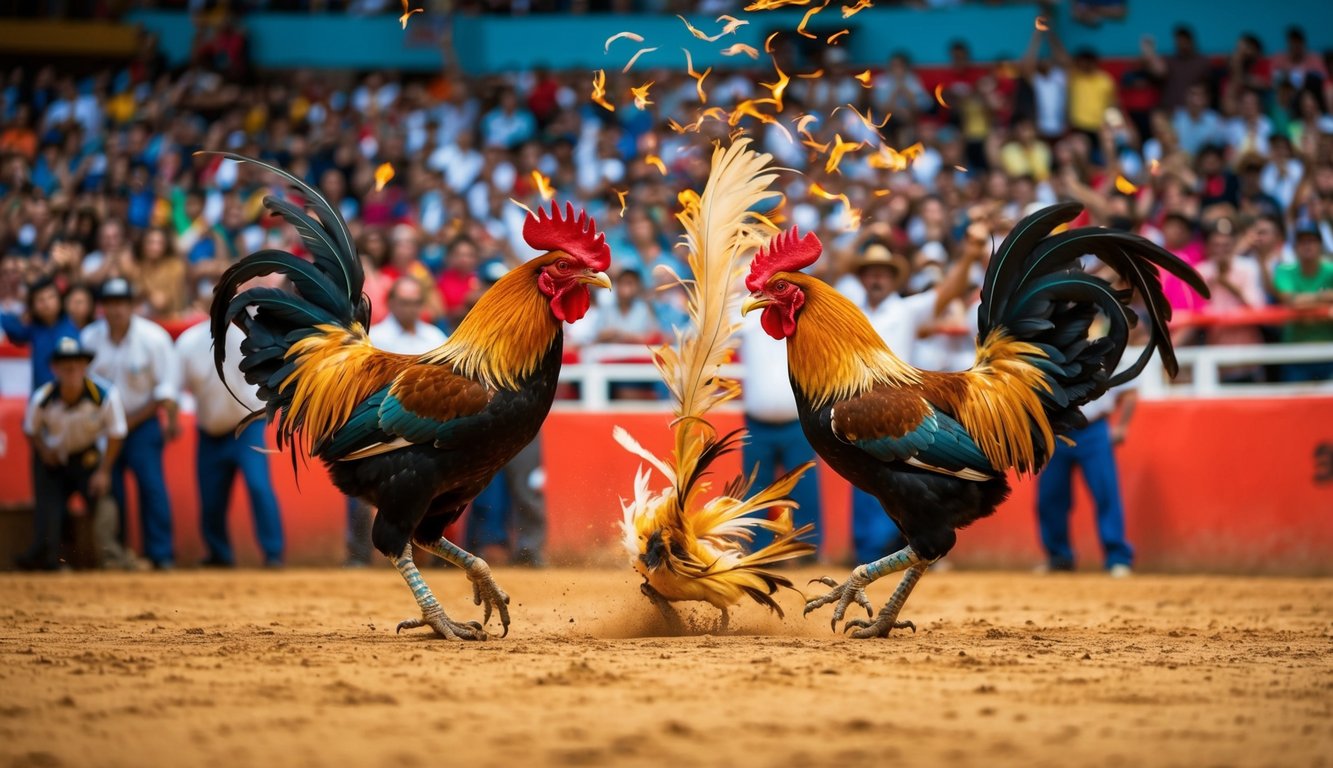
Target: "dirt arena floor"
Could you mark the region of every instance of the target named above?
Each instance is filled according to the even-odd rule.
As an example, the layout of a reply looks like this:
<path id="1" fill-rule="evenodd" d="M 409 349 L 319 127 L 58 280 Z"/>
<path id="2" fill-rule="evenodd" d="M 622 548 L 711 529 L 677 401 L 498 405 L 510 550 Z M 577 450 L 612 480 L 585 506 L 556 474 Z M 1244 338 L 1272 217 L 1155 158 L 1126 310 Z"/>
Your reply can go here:
<path id="1" fill-rule="evenodd" d="M 710 611 L 694 612 L 700 635 L 668 637 L 628 573 L 609 570 L 497 570 L 498 581 L 514 598 L 510 637 L 472 644 L 441 641 L 422 631 L 394 635 L 396 622 L 413 614 L 410 595 L 389 568 L 371 570 L 26 576 L 0 575 L 0 764 L 19 766 L 355 766 L 660 765 L 865 766 L 875 764 L 1023 766 L 1333 766 L 1333 581 L 1139 576 L 1118 582 L 1096 574 L 1057 576 L 953 572 L 927 575 L 904 612 L 920 629 L 885 640 L 854 641 L 829 633 L 827 610 L 803 620 L 797 595 L 784 595 L 785 622 L 748 606 L 735 615 L 732 634 L 717 636 Z M 425 574 L 455 618 L 478 619 L 460 573 L 429 569 Z M 885 600 L 893 585 L 872 586 L 872 600 Z"/>

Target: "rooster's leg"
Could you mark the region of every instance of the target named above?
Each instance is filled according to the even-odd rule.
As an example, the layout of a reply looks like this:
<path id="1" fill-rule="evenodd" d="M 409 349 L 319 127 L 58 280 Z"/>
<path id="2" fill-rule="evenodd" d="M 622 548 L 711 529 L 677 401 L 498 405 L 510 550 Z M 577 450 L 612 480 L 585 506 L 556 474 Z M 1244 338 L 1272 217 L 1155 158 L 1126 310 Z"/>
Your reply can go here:
<path id="1" fill-rule="evenodd" d="M 474 622 L 463 624 L 452 621 L 446 614 L 426 584 L 412 558 L 412 544 L 408 543 L 400 555 L 391 559 L 413 593 L 422 611 L 421 618 L 408 619 L 398 624 L 397 631 L 425 626 L 429 626 L 438 634 L 447 639 L 484 640 L 487 636 L 480 623 Z"/>
<path id="2" fill-rule="evenodd" d="M 669 631 L 680 634 L 683 630 L 683 624 L 678 614 L 667 599 L 648 583 L 645 581 L 641 586 L 641 591 L 653 604 L 659 611 L 668 626 Z"/>
<path id="3" fill-rule="evenodd" d="M 833 588 L 830 592 L 807 602 L 804 612 L 807 615 L 814 610 L 825 605 L 836 602 L 832 618 L 831 625 L 835 630 L 838 621 L 842 620 L 848 607 L 854 602 L 867 610 L 868 616 L 874 616 L 874 609 L 864 591 L 869 584 L 888 574 L 910 568 L 923 563 L 922 559 L 910 546 L 872 563 L 861 565 L 854 569 L 848 580 L 840 584 L 828 576 L 815 580 Z M 906 600 L 906 592 L 902 597 Z M 896 608 L 893 613 L 896 618 Z"/>
<path id="4" fill-rule="evenodd" d="M 922 562 L 908 568 L 900 584 L 890 599 L 872 621 L 856 619 L 847 621 L 844 627 L 844 631 L 855 628 L 851 635 L 856 638 L 887 637 L 892 629 L 909 628 L 915 633 L 915 625 L 910 621 L 898 621 L 897 617 L 908 596 L 930 564 Z"/>
<path id="5" fill-rule="evenodd" d="M 489 622 L 493 611 L 498 612 L 503 628 L 502 638 L 507 635 L 510 619 L 508 607 L 510 598 L 495 582 L 488 564 L 482 559 L 462 549 L 442 536 L 436 543 L 421 545 L 427 550 L 464 570 L 472 584 L 474 605 L 484 606 L 483 625 Z"/>

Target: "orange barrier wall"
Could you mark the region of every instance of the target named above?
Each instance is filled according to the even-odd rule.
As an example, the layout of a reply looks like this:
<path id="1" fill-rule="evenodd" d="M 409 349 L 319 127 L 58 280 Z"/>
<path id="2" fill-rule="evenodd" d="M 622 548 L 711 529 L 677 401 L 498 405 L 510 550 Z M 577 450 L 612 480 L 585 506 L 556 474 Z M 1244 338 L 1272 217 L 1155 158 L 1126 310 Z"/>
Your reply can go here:
<path id="1" fill-rule="evenodd" d="M 1141 403 L 1129 439 L 1119 454 L 1129 533 L 1143 569 L 1265 573 L 1333 574 L 1333 398 L 1294 399 L 1170 401 Z M 629 493 L 638 461 L 611 440 L 611 426 L 622 424 L 649 449 L 665 453 L 668 445 L 667 419 L 661 414 L 555 412 L 543 429 L 550 524 L 550 553 L 556 561 L 621 558 L 616 550 L 620 495 Z M 318 464 L 311 464 L 294 480 L 289 456 L 276 454 L 270 459 L 286 525 L 291 563 L 336 563 L 342 557 L 343 501 Z M 963 531 L 952 558 L 961 565 L 1029 567 L 1042 561 L 1035 525 L 1031 483 L 1022 481 L 1003 510 Z M 201 556 L 193 462 L 194 435 L 187 417 L 185 434 L 167 450 L 167 471 L 175 515 L 178 561 L 187 565 Z M 12 399 L 0 401 L 0 504 L 31 500 L 27 445 L 20 431 L 22 404 Z M 849 548 L 849 487 L 826 468 L 820 467 L 826 557 L 845 558 Z M 1080 563 L 1096 566 L 1101 560 L 1086 494 L 1079 494 L 1073 531 Z M 238 481 L 232 511 L 234 537 L 242 562 L 258 562 L 244 495 Z M 721 461 L 717 478 L 723 482 L 740 470 L 739 456 Z M 739 415 L 725 414 L 717 418 L 720 430 L 739 425 Z"/>

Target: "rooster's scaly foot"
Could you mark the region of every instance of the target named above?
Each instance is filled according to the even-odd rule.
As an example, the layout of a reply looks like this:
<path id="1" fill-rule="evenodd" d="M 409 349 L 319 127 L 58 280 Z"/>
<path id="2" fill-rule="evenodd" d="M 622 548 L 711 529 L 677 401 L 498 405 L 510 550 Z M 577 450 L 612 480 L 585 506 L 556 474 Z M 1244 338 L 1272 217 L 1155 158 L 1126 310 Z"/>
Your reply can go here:
<path id="1" fill-rule="evenodd" d="M 489 623 L 493 610 L 498 613 L 503 629 L 501 637 L 507 636 L 510 623 L 510 617 L 508 607 L 511 598 L 496 583 L 487 564 L 478 557 L 467 571 L 468 578 L 472 583 L 474 604 L 485 608 L 482 625 Z"/>
<path id="2" fill-rule="evenodd" d="M 848 607 L 854 602 L 867 610 L 867 616 L 874 616 L 874 609 L 866 595 L 864 589 L 872 580 L 865 575 L 863 566 L 859 566 L 852 573 L 847 581 L 840 584 L 828 576 L 813 580 L 812 583 L 818 582 L 834 588 L 829 592 L 806 603 L 804 616 L 825 605 L 836 602 L 831 621 L 831 627 L 835 632 L 838 621 L 842 620 Z"/>
<path id="3" fill-rule="evenodd" d="M 446 639 L 453 639 L 473 641 L 479 641 L 489 639 L 487 634 L 480 623 L 476 622 L 459 623 L 452 620 L 444 613 L 443 609 L 436 606 L 433 610 L 429 610 L 423 613 L 422 617 L 404 620 L 397 625 L 396 632 L 400 633 L 405 629 L 411 629 L 427 626 L 431 627 L 437 634 Z"/>
<path id="4" fill-rule="evenodd" d="M 887 638 L 893 629 L 910 629 L 915 634 L 916 628 L 912 621 L 897 621 L 895 617 L 886 616 L 883 609 L 873 622 L 860 619 L 848 620 L 844 626 L 844 632 L 851 630 L 850 637 L 861 639 L 876 637 Z"/>

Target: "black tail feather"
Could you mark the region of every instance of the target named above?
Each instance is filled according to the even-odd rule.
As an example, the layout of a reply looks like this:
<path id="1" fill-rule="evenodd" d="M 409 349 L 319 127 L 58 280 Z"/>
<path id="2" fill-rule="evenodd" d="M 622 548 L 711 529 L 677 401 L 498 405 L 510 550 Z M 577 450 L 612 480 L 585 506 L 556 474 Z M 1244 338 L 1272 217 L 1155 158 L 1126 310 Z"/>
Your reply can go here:
<path id="1" fill-rule="evenodd" d="M 1209 290 L 1197 272 L 1183 261 L 1137 234 L 1087 226 L 1051 236 L 1052 230 L 1076 217 L 1083 208 L 1075 202 L 1045 208 L 1021 220 L 995 253 L 988 268 L 978 309 L 979 345 L 1000 328 L 1011 338 L 1037 346 L 1046 356 L 1028 359 L 1045 373 L 1053 391 L 1040 393 L 1052 426 L 1060 432 L 1086 423 L 1076 408 L 1103 394 L 1107 389 L 1134 378 L 1142 371 L 1155 349 L 1160 352 L 1165 370 L 1172 376 L 1179 370 L 1169 332 L 1171 309 L 1161 288 L 1161 270 L 1176 276 L 1206 298 Z M 1141 356 L 1121 372 L 1116 372 L 1138 317 L 1130 305 L 1135 292 L 1142 297 L 1150 327 L 1149 339 Z M 1118 273 L 1131 287 L 1123 290 L 1081 269 L 1080 258 L 1091 254 Z M 1099 313 L 1109 324 L 1104 336 L 1089 341 L 1089 328 Z"/>
<path id="2" fill-rule="evenodd" d="M 226 349 L 221 342 L 230 324 L 237 324 L 247 335 L 241 347 L 241 370 L 247 382 L 257 386 L 269 420 L 286 421 L 285 410 L 291 400 L 291 389 L 282 386 L 295 367 L 285 356 L 293 343 L 323 330 L 318 326 L 366 327 L 370 308 L 363 293 L 364 273 L 349 231 L 341 216 L 317 190 L 284 170 L 247 157 L 224 152 L 207 153 L 258 166 L 284 179 L 303 196 L 305 207 L 274 196 L 265 197 L 264 206 L 294 227 L 313 260 L 308 261 L 286 251 L 260 250 L 241 259 L 224 273 L 215 289 L 210 319 L 214 343 L 214 363 L 221 377 Z M 289 280 L 293 290 L 265 287 L 241 288 L 254 278 L 277 274 Z M 282 447 L 284 430 L 279 430 L 278 447 Z"/>

